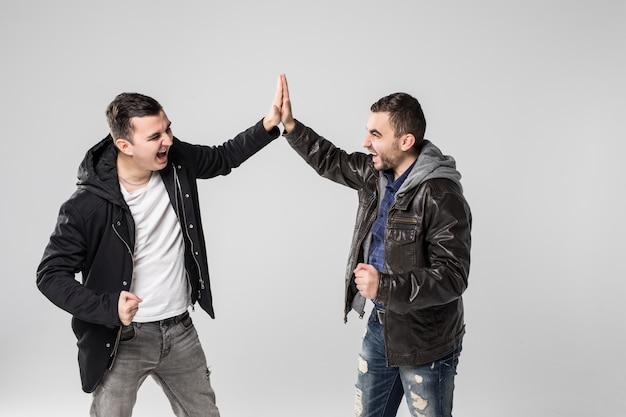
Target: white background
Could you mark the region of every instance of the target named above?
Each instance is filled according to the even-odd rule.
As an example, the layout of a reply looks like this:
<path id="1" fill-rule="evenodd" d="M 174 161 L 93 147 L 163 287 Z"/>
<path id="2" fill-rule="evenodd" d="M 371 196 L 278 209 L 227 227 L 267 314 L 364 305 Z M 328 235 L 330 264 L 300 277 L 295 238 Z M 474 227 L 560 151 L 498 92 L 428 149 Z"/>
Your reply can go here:
<path id="1" fill-rule="evenodd" d="M 136 91 L 156 97 L 164 106 L 176 136 L 193 143 L 218 144 L 258 121 L 269 108 L 279 72 L 288 75 L 295 116 L 348 151 L 360 150 L 370 105 L 383 95 L 402 90 L 420 98 L 428 121 L 427 138 L 456 158 L 474 217 L 472 265 L 469 288 L 465 295 L 467 332 L 457 380 L 455 411 L 456 416 L 618 416 L 626 409 L 624 241 L 626 202 L 624 195 L 626 3 L 620 0 L 432 1 L 418 0 L 214 1 L 3 1 L 0 5 L 0 119 L 2 128 L 3 170 L 1 254 L 3 290 L 0 295 L 0 312 L 4 318 L 0 351 L 0 416 L 87 416 L 91 396 L 81 392 L 70 316 L 52 305 L 35 288 L 35 271 L 61 205 L 74 189 L 76 169 L 86 150 L 107 134 L 104 107 L 121 91 Z M 193 315 L 210 363 L 222 416 L 352 416 L 357 354 L 365 323 L 352 314 L 347 325 L 342 322 L 343 276 L 357 203 L 356 192 L 319 178 L 280 138 L 227 177 L 201 182 L 202 206 L 217 317 L 214 321 L 197 309 Z M 141 390 L 134 416 L 170 415 L 167 400 L 150 379 Z"/>

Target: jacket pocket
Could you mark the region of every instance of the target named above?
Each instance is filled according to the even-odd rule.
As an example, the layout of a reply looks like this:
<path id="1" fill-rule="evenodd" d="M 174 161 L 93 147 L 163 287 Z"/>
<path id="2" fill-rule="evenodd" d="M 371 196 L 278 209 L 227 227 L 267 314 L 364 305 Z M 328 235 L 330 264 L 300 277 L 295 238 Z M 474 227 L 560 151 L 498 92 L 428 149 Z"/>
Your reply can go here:
<path id="1" fill-rule="evenodd" d="M 416 243 L 417 237 L 418 222 L 415 217 L 401 216 L 394 216 L 388 223 L 387 235 L 386 254 L 387 260 L 389 264 L 394 272 L 408 271 L 416 267 L 417 257 L 416 251 L 417 251 Z"/>
<path id="2" fill-rule="evenodd" d="M 388 223 L 388 239 L 399 245 L 407 244 L 415 241 L 417 233 L 417 228 L 418 222 L 416 218 L 412 216 L 393 216 Z"/>

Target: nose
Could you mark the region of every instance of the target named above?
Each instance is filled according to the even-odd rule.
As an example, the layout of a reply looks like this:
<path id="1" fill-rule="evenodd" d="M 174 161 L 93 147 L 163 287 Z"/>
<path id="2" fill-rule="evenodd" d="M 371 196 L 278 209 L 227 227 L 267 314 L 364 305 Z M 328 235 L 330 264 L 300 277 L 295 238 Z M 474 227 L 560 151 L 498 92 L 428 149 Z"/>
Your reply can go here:
<path id="1" fill-rule="evenodd" d="M 362 145 L 363 147 L 368 149 L 370 148 L 372 143 L 370 138 L 369 135 L 370 134 L 367 134 L 364 139 Z"/>
<path id="2" fill-rule="evenodd" d="M 164 135 L 164 137 L 162 143 L 165 146 L 171 146 L 173 143 L 173 134 L 170 132 L 166 132 Z"/>

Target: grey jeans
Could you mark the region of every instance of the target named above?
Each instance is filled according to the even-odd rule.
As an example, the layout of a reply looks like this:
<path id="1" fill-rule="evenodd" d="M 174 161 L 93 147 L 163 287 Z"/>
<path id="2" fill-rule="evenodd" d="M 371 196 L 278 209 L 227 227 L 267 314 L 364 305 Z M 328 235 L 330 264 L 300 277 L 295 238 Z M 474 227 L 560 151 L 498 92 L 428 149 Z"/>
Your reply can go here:
<path id="1" fill-rule="evenodd" d="M 130 417 L 136 401 L 137 393 L 144 380 L 149 375 L 160 385 L 168 399 L 175 415 L 179 417 L 219 417 L 219 412 L 215 402 L 215 395 L 210 383 L 210 373 L 208 369 L 205 356 L 192 321 L 188 314 L 173 318 L 150 323 L 136 323 L 123 327 L 116 357 L 112 368 L 107 372 L 94 392 L 90 416 L 95 417 Z"/>

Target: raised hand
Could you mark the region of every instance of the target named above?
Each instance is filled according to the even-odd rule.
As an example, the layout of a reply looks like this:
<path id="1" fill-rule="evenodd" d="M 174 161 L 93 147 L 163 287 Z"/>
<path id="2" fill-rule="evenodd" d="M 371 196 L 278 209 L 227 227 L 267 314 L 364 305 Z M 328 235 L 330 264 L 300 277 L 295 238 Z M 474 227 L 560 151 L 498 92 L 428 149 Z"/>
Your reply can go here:
<path id="1" fill-rule="evenodd" d="M 283 89 L 282 84 L 281 74 L 278 78 L 275 94 L 272 104 L 269 109 L 268 113 L 263 120 L 264 127 L 268 132 L 270 131 L 281 122 L 281 115 L 282 99 Z"/>
<path id="2" fill-rule="evenodd" d="M 293 117 L 290 98 L 289 95 L 289 91 L 286 76 L 285 74 L 281 74 L 279 78 L 280 80 L 282 93 L 281 112 L 281 121 L 284 127 L 287 132 L 291 132 L 295 127 L 295 121 Z"/>

